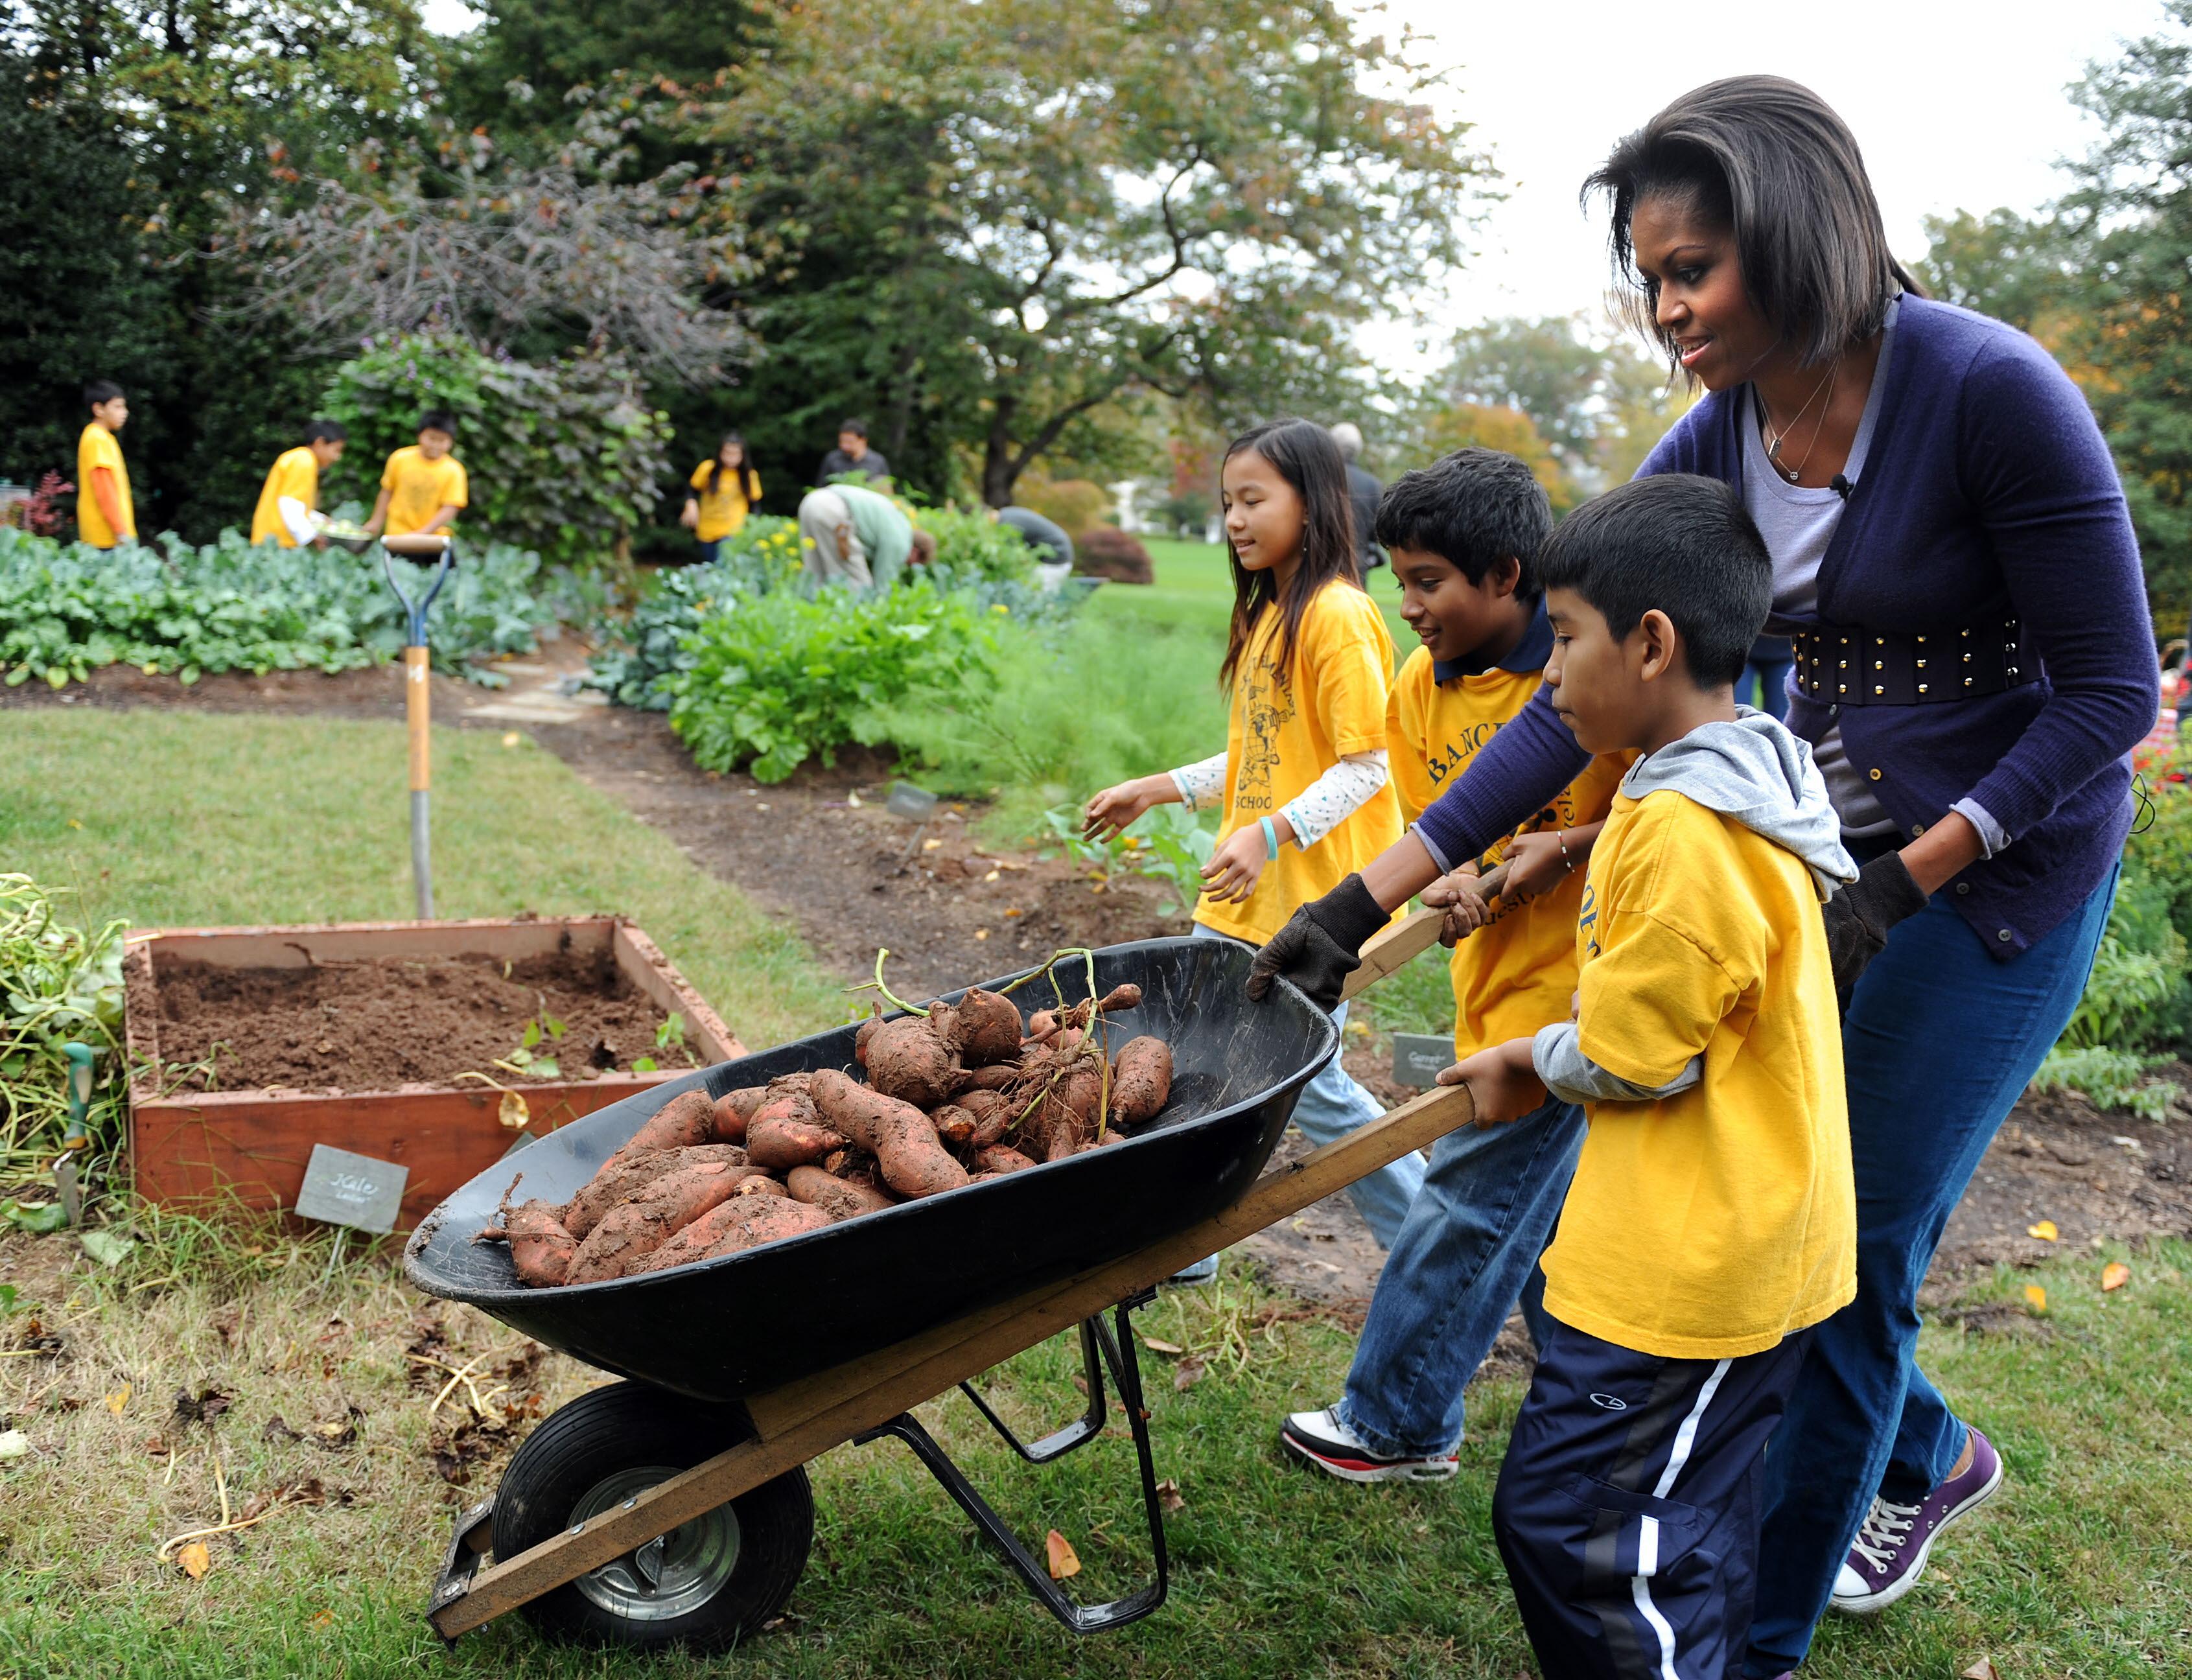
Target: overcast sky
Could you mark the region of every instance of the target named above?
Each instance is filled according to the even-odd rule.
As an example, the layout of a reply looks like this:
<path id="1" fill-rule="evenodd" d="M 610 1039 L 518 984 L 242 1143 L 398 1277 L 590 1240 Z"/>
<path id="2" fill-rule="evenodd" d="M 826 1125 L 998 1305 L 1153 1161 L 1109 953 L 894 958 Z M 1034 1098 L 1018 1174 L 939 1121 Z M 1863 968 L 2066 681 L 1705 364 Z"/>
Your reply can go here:
<path id="1" fill-rule="evenodd" d="M 1490 317 L 1590 311 L 1601 320 L 1606 280 L 1602 219 L 1586 221 L 1576 205 L 1578 185 L 1613 143 L 1681 91 L 1726 75 L 1772 72 L 1807 83 L 1836 107 L 1859 140 L 1898 255 L 1923 254 L 1925 215 L 2007 205 L 2028 211 L 2064 190 L 2056 161 L 2084 153 L 2093 129 L 2064 91 L 2091 59 L 2115 57 L 2118 41 L 2156 31 L 2163 17 L 2161 0 L 2090 0 L 2042 4 L 2029 0 L 1841 0 L 1832 5 L 1791 7 L 1764 0 L 1688 0 L 1679 7 L 1589 0 L 1487 4 L 1459 0 L 1390 0 L 1382 9 L 1362 5 L 1368 27 L 1395 36 L 1405 23 L 1422 37 L 1420 56 L 1455 71 L 1441 108 L 1476 124 L 1471 138 L 1494 155 L 1509 197 L 1489 212 L 1472 269 L 1457 277 L 1436 317 L 1444 330 Z M 1384 354 L 1402 355 L 1407 334 L 1381 335 Z"/>

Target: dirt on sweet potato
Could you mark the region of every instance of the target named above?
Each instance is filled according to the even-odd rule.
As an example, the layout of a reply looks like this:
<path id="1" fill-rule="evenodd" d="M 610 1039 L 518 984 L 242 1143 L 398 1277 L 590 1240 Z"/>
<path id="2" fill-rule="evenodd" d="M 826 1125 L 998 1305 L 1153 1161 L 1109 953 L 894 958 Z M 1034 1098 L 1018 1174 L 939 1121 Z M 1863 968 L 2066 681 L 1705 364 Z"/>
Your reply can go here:
<path id="1" fill-rule="evenodd" d="M 780 1174 L 796 1166 L 815 1164 L 842 1146 L 847 1140 L 820 1121 L 814 1101 L 805 1089 L 791 1089 L 775 1094 L 756 1111 L 748 1126 L 746 1147 L 754 1166 L 766 1172 Z"/>
<path id="2" fill-rule="evenodd" d="M 715 1136 L 719 1141 L 743 1145 L 751 1117 L 768 1099 L 768 1087 L 756 1086 L 730 1091 L 715 1102 Z"/>
<path id="3" fill-rule="evenodd" d="M 819 1167 L 801 1167 L 793 1169 L 786 1179 L 785 1188 L 794 1199 L 817 1208 L 839 1221 L 896 1205 L 896 1199 L 873 1188 L 832 1175 Z"/>
<path id="4" fill-rule="evenodd" d="M 813 1076 L 812 1089 L 817 1109 L 826 1124 L 875 1156 L 885 1185 L 901 1196 L 916 1197 L 962 1186 L 967 1181 L 967 1170 L 945 1149 L 928 1114 L 876 1089 L 859 1086 L 842 1073 L 826 1070 Z"/>
<path id="5" fill-rule="evenodd" d="M 1158 1037 L 1145 1035 L 1129 1041 L 1117 1054 L 1112 1075 L 1110 1100 L 1112 1123 L 1131 1128 L 1153 1119 L 1169 1099 L 1174 1060 L 1170 1045 Z"/>
<path id="6" fill-rule="evenodd" d="M 832 1221 L 825 1211 L 785 1195 L 739 1197 L 710 1211 L 647 1257 L 637 1270 L 650 1272 L 744 1251 L 769 1242 L 828 1226 Z"/>
<path id="7" fill-rule="evenodd" d="M 642 1191 L 615 1204 L 579 1245 L 566 1275 L 570 1283 L 602 1281 L 625 1275 L 642 1260 L 701 1215 L 733 1196 L 742 1175 L 723 1163 L 708 1163 L 673 1170 L 649 1182 Z"/>

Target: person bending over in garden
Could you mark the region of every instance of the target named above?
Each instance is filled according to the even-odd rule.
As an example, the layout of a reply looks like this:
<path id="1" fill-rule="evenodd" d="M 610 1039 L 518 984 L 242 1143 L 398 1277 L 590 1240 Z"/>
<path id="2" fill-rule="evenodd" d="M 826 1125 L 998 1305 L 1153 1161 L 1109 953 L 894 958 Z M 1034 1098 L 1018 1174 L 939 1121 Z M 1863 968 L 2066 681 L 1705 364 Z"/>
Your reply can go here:
<path id="1" fill-rule="evenodd" d="M 2137 548 L 2110 453 L 2080 391 L 2035 340 L 1990 318 L 1924 298 L 1892 256 L 1854 137 L 1815 94 L 1778 77 L 1712 83 L 1676 100 L 1617 147 L 1590 182 L 1610 199 L 1614 266 L 1644 331 L 1708 395 L 1673 426 L 1639 473 L 1701 472 L 1738 489 L 1775 564 L 1771 629 L 1796 639 L 1790 728 L 1812 745 L 1862 877 L 1826 906 L 1840 994 L 1858 1209 L 1857 1300 L 1818 1329 L 1766 1471 L 1767 1511 L 1746 1675 L 1761 1680 L 1795 1668 L 1829 1601 L 1857 1614 L 1880 1609 L 1912 1587 L 1938 1535 L 2000 1486 L 2001 1460 L 1917 1369 L 1918 1290 L 1944 1227 L 1992 1136 L 2072 1014 L 2106 925 L 2132 810 L 2130 751 L 2155 721 L 2158 677 Z M 1390 909 L 1501 835 L 1573 779 L 1587 757 L 1543 695 L 1509 724 L 1399 843 L 1301 913 L 1265 948 L 1258 968 L 1331 997 Z"/>
<path id="2" fill-rule="evenodd" d="M 380 493 L 366 529 L 373 534 L 427 534 L 449 529 L 461 510 L 468 505 L 468 480 L 465 470 L 452 454 L 455 439 L 455 421 L 449 414 L 435 410 L 421 416 L 415 444 L 397 449 L 388 457 L 382 477 Z"/>
<path id="3" fill-rule="evenodd" d="M 825 486 L 848 475 L 858 475 L 865 480 L 888 479 L 891 469 L 882 454 L 869 447 L 867 424 L 863 419 L 847 418 L 839 427 L 836 448 L 824 457 L 817 477 Z"/>
<path id="4" fill-rule="evenodd" d="M 762 495 L 762 485 L 740 435 L 733 432 L 722 437 L 715 459 L 696 466 L 688 481 L 694 494 L 687 497 L 680 523 L 694 532 L 703 563 L 715 559 L 722 540 L 739 530 Z"/>
<path id="5" fill-rule="evenodd" d="M 1546 1328 L 1493 1495 L 1494 1534 L 1541 1671 L 1559 1677 L 1728 1676 L 1742 1663 L 1760 1541 L 1759 1466 L 1818 1325 L 1854 1296 L 1856 1209 L 1824 898 L 1858 877 L 1812 752 L 1774 718 L 1735 703 L 1734 686 L 1771 603 L 1774 563 L 1735 489 L 1710 478 L 1670 473 L 1620 487 L 1565 520 L 1538 557 L 1554 643 L 1544 672 L 1551 706 L 1583 752 L 1641 754 L 1623 780 L 1590 860 L 1573 937 L 1579 973 L 1574 1015 L 1475 1053 L 1439 1078 L 1470 1089 L 1477 1127 L 1534 1124 L 1549 1099 L 1587 1106 L 1589 1127 L 1544 1270 Z"/>
<path id="6" fill-rule="evenodd" d="M 1221 495 L 1236 597 L 1220 681 L 1230 693 L 1227 750 L 1207 761 L 1110 787 L 1089 800 L 1083 817 L 1089 838 L 1107 841 L 1160 803 L 1219 809 L 1221 831 L 1195 917 L 1195 934 L 1262 942 L 1298 907 L 1347 877 L 1401 834 L 1401 822 L 1387 765 L 1385 717 L 1394 649 L 1380 614 L 1361 587 L 1344 465 L 1328 432 L 1307 420 L 1287 420 L 1257 426 L 1232 443 L 1222 464 Z M 1303 1090 L 1292 1117 L 1304 1136 L 1321 1146 L 1382 1114 L 1379 1100 L 1348 1076 L 1336 1056 Z M 1381 1246 L 1393 1243 L 1424 1175 L 1422 1158 L 1412 1153 L 1352 1184 L 1350 1193 Z M 1215 1256 L 1181 1272 L 1181 1281 L 1204 1282 L 1216 1274 Z M 1347 1008 L 1334 997 L 1320 1001 L 1343 1027 Z"/>
<path id="7" fill-rule="evenodd" d="M 907 512 L 893 499 L 878 492 L 846 483 L 810 491 L 802 500 L 798 517 L 805 574 L 818 586 L 845 586 L 862 591 L 887 588 L 894 581 L 914 550 L 916 534 Z"/>
<path id="8" fill-rule="evenodd" d="M 254 515 L 249 540 L 254 544 L 271 540 L 286 548 L 308 544 L 325 548 L 327 540 L 317 529 L 311 517 L 318 506 L 319 474 L 341 459 L 346 443 L 346 430 L 336 421 L 316 419 L 305 429 L 305 443 L 279 455 L 265 478 Z"/>
<path id="9" fill-rule="evenodd" d="M 1281 1429 L 1282 1445 L 1310 1463 L 1347 1481 L 1430 1480 L 1454 1476 L 1464 1418 L 1464 1387 L 1487 1355 L 1519 1294 L 1542 1346 L 1537 1263 L 1561 1208 L 1584 1129 L 1580 1107 L 1555 1094 L 1517 1125 L 1456 1132 L 1440 1140 L 1380 1275 L 1341 1400 L 1326 1409 L 1293 1413 Z M 1538 692 L 1553 641 L 1533 560 L 1553 524 L 1549 499 L 1527 465 L 1509 454 L 1472 447 L 1402 477 L 1382 498 L 1374 528 L 1402 590 L 1401 614 L 1422 640 L 1394 680 L 1385 734 L 1403 814 L 1413 818 L 1471 767 L 1478 751 Z M 1481 861 L 1508 865 L 1506 888 L 1489 904 L 1460 877 L 1450 894 L 1456 1059 L 1567 1019 L 1577 979 L 1576 933 L 1587 858 L 1630 754 L 1601 756 Z"/>
<path id="10" fill-rule="evenodd" d="M 137 535 L 130 482 L 117 436 L 129 418 L 127 399 L 120 386 L 110 380 L 98 380 L 87 384 L 84 395 L 91 416 L 80 436 L 77 455 L 77 510 L 78 540 L 97 549 L 110 549 L 124 540 L 134 540 Z"/>

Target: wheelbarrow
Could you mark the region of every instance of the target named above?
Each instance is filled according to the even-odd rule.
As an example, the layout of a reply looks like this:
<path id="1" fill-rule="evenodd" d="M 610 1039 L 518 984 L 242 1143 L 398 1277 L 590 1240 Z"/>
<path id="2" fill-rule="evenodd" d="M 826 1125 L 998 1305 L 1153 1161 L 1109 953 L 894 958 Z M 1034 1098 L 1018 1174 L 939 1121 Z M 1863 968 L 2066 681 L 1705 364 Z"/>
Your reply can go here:
<path id="1" fill-rule="evenodd" d="M 534 1339 L 628 1380 L 591 1391 L 546 1418 L 521 1446 L 492 1497 L 460 1513 L 427 1609 L 428 1621 L 448 1641 L 515 1609 L 551 1637 L 603 1644 L 720 1650 L 752 1635 L 784 1609 L 806 1565 L 814 1509 L 805 1464 L 836 1447 L 894 1437 L 911 1449 L 1042 1606 L 1076 1633 L 1120 1627 L 1162 1604 L 1169 1580 L 1162 1510 L 1131 1316 L 1173 1271 L 1291 1214 L 1473 1118 L 1465 1089 L 1439 1089 L 1284 1168 L 1262 1173 L 1300 1091 L 1339 1048 L 1333 1024 L 1290 984 L 1252 1004 L 1242 989 L 1253 951 L 1233 941 L 1167 939 L 1104 948 L 1093 957 L 1098 992 L 1129 980 L 1143 987 L 1141 1005 L 1106 1018 L 1116 1041 L 1152 1031 L 1172 1043 L 1177 1070 L 1167 1109 L 1130 1140 L 706 1262 L 608 1283 L 534 1290 L 518 1285 L 506 1248 L 475 1242 L 522 1174 L 527 1196 L 568 1197 L 654 1112 L 683 1089 L 717 1095 L 796 1071 L 852 1065 L 853 1026 L 806 1038 L 661 1086 L 562 1128 L 465 1185 L 419 1226 L 404 1255 L 407 1277 L 428 1294 L 469 1303 Z M 1109 1603 L 1078 1603 L 1002 1519 L 912 1411 L 957 1386 L 1023 1460 L 1041 1466 L 1088 1443 L 1109 1422 L 1108 1374 L 1134 1449 L 1152 1563 L 1144 1586 Z M 1037 1440 L 1021 1441 L 973 1384 L 989 1368 L 1063 1332 L 1077 1334 L 1088 1398 L 1084 1414 Z M 1373 941 L 1349 995 L 1392 972 L 1436 940 L 1438 914 L 1423 911 Z M 1087 995 L 1086 969 L 1057 965 L 1066 1002 Z"/>

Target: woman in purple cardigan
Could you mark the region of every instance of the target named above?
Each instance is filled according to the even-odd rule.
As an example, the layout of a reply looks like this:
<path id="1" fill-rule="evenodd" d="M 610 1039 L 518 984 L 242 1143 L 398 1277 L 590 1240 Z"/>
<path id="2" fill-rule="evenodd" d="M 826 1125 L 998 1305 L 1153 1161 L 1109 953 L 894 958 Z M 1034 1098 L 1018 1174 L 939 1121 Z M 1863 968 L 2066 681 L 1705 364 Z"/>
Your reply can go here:
<path id="1" fill-rule="evenodd" d="M 1643 329 L 1707 395 L 1654 450 L 1641 471 L 1703 473 L 1738 486 L 1776 560 L 1772 632 L 1795 639 L 1789 726 L 1812 745 L 1863 877 L 1826 906 L 1845 1013 L 1846 1071 L 1858 1201 L 1858 1296 L 1819 1330 L 1767 1460 L 1764 1540 L 1745 1673 L 1775 1677 L 1796 1668 L 1828 1603 L 1861 1614 L 1892 1602 L 1915 1582 L 1933 1537 L 2000 1486 L 2001 1461 L 1916 1367 L 1917 1292 L 1947 1220 L 1995 1130 L 2069 1019 L 2105 926 L 2131 811 L 2129 752 L 2156 715 L 2154 646 L 2134 538 L 2109 453 L 2080 392 L 2035 341 L 1991 319 L 1927 300 L 1892 257 L 1854 138 L 1818 96 L 1786 80 L 1747 77 L 1708 84 L 1676 101 L 1618 146 L 1587 186 L 1611 201 L 1613 260 Z M 1393 849 L 1287 924 L 1258 963 L 1334 998 L 1363 941 L 1415 893 L 1510 831 L 1575 776 L 1584 757 L 1541 691 Z"/>

